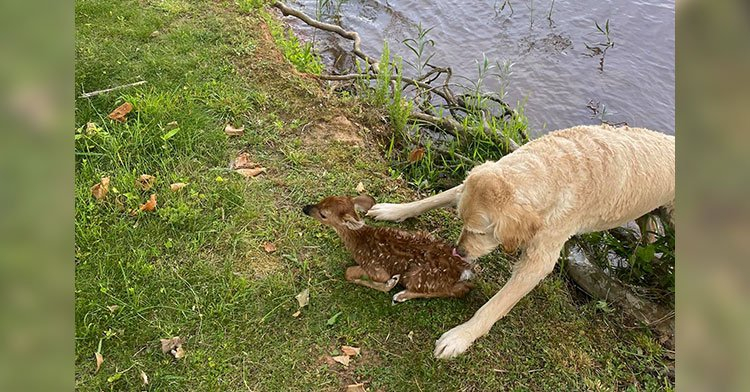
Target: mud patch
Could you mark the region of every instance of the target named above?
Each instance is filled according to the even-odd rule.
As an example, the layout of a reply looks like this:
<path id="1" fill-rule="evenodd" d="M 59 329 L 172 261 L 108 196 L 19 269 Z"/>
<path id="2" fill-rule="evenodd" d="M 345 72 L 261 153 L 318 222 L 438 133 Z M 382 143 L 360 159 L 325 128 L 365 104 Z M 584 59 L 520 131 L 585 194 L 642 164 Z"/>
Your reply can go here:
<path id="1" fill-rule="evenodd" d="M 364 140 L 360 134 L 361 126 L 352 122 L 345 115 L 340 115 L 328 120 L 319 120 L 314 122 L 303 128 L 303 133 L 302 138 L 305 144 L 309 145 L 330 143 L 332 141 L 361 147 L 364 146 Z"/>

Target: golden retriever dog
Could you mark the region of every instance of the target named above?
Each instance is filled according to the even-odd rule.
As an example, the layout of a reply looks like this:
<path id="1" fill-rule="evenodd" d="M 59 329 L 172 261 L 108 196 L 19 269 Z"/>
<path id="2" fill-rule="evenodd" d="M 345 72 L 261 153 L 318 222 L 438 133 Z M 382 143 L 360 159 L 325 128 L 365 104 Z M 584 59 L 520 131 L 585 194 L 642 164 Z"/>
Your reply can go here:
<path id="1" fill-rule="evenodd" d="M 510 277 L 501 290 L 479 309 L 470 320 L 446 332 L 437 340 L 434 355 L 439 358 L 451 358 L 465 352 L 476 339 L 488 333 L 493 325 L 553 270 L 565 243 L 573 235 L 615 228 L 663 206 L 671 214 L 674 205 L 675 185 L 675 137 L 644 129 L 626 127 L 618 128 L 602 126 L 580 126 L 552 132 L 525 145 L 495 162 L 487 162 L 472 169 L 462 184 L 444 192 L 422 200 L 404 204 L 375 204 L 366 215 L 382 220 L 401 221 L 432 209 L 454 205 L 464 225 L 456 247 L 459 254 L 469 262 L 486 255 L 501 245 L 506 252 L 523 251 Z"/>

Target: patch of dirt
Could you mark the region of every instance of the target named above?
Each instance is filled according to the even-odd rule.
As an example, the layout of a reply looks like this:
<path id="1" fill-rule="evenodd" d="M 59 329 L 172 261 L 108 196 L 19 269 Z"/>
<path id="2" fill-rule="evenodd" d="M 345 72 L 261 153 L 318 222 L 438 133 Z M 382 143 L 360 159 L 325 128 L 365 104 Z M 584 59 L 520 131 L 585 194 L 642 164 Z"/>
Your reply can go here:
<path id="1" fill-rule="evenodd" d="M 304 127 L 304 133 L 302 136 L 303 142 L 308 145 L 317 144 L 324 144 L 333 141 L 356 146 L 364 147 L 364 140 L 360 134 L 362 126 L 351 121 L 344 115 L 339 115 L 329 120 L 318 120 L 309 125 Z"/>
<path id="2" fill-rule="evenodd" d="M 273 254 L 264 254 L 260 249 L 248 251 L 244 257 L 236 262 L 234 268 L 235 272 L 242 275 L 251 276 L 255 278 L 263 278 L 281 269 L 283 265 L 281 258 Z"/>

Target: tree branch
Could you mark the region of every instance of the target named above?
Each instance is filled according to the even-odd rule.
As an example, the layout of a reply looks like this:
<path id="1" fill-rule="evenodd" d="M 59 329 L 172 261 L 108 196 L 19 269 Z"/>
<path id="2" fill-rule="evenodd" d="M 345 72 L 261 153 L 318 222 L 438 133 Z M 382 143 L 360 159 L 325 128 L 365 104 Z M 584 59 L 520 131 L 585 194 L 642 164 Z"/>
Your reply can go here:
<path id="1" fill-rule="evenodd" d="M 284 16 L 294 16 L 311 26 L 319 29 L 335 33 L 346 39 L 353 40 L 353 53 L 360 58 L 364 60 L 371 65 L 375 72 L 377 73 L 378 61 L 364 53 L 361 49 L 361 38 L 357 32 L 353 31 L 347 31 L 337 25 L 321 22 L 311 18 L 300 11 L 289 7 L 279 1 L 276 1 L 273 6 L 281 11 Z"/>

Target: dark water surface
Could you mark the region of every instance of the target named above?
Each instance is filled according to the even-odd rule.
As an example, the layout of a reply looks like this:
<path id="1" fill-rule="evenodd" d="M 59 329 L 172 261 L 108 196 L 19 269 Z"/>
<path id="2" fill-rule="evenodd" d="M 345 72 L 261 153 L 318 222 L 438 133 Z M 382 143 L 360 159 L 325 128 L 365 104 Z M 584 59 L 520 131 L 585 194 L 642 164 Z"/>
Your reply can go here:
<path id="1" fill-rule="evenodd" d="M 336 21 L 346 29 L 358 31 L 363 39 L 363 50 L 375 58 L 380 56 L 384 40 L 388 42 L 392 53 L 413 61 L 407 48 L 401 43 L 404 39 L 416 37 L 417 23 L 433 28 L 428 37 L 436 42 L 432 64 L 452 67 L 455 75 L 477 78 L 477 62 L 485 56 L 494 62 L 507 60 L 513 63 L 506 100 L 510 103 L 523 102 L 533 135 L 578 124 L 598 124 L 602 118 L 611 123 L 625 122 L 629 125 L 643 127 L 674 134 L 674 45 L 675 10 L 673 1 L 653 0 L 604 0 L 554 1 L 551 23 L 547 18 L 551 1 L 515 0 L 502 11 L 497 12 L 504 1 L 483 1 L 353 0 L 340 3 Z M 338 57 L 350 50 L 351 42 L 304 26 L 294 18 L 288 19 L 304 40 L 313 40 L 328 64 L 347 64 Z M 596 29 L 595 21 L 603 28 L 608 18 L 613 46 L 606 51 L 602 70 L 600 66 L 602 55 L 595 55 L 586 46 L 606 41 L 605 36 Z M 287 3 L 312 16 L 317 14 L 318 0 L 304 0 Z M 501 87 L 497 80 L 488 80 L 487 89 L 496 91 Z M 330 14 L 335 14 L 332 7 L 323 7 Z M 407 65 L 406 74 L 414 74 Z"/>

